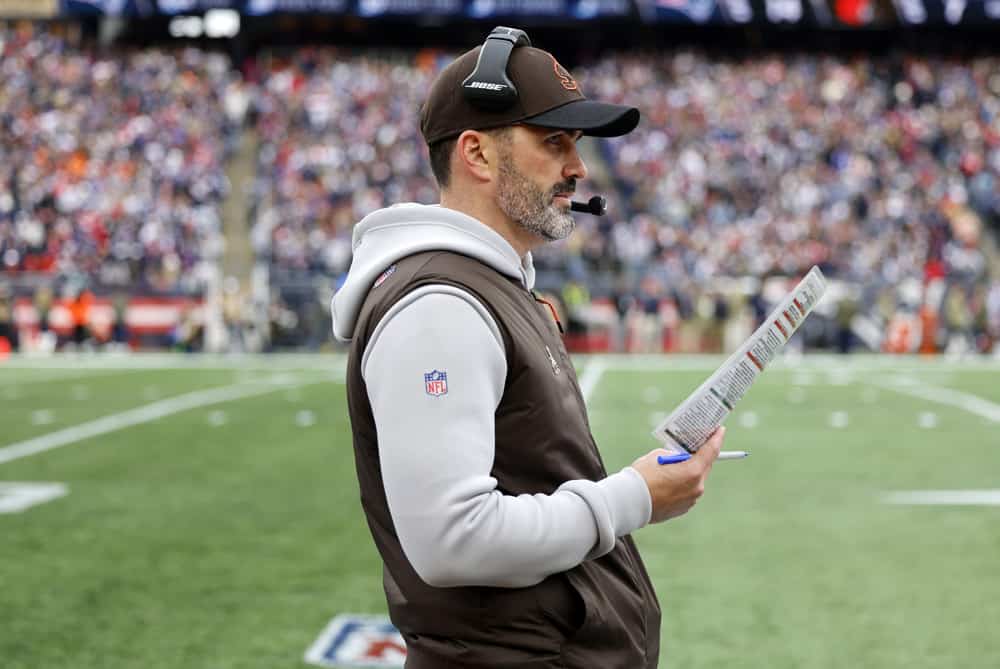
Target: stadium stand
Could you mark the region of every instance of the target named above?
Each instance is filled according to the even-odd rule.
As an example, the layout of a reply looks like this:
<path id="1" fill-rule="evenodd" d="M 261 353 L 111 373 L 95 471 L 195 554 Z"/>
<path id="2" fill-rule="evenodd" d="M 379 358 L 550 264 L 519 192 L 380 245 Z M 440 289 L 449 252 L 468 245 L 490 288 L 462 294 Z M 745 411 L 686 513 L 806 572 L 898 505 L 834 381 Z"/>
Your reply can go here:
<path id="1" fill-rule="evenodd" d="M 417 122 L 417 108 L 436 70 L 434 55 L 353 55 L 330 49 L 298 50 L 286 58 L 271 53 L 259 58 L 259 92 L 254 98 L 257 131 L 261 142 L 253 226 L 256 253 L 271 260 L 274 270 L 280 273 L 321 272 L 334 277 L 346 271 L 351 259 L 351 226 L 369 212 L 396 202 L 414 201 L 428 203 L 437 201 L 437 189 L 429 170 Z"/>
<path id="2" fill-rule="evenodd" d="M 819 263 L 832 276 L 881 286 L 924 273 L 927 263 L 946 260 L 950 273 L 978 276 L 985 262 L 976 248 L 979 221 L 970 217 L 1000 217 L 1000 201 L 995 194 L 1000 165 L 1000 75 L 1000 58 L 982 58 L 959 64 L 926 57 L 908 57 L 897 62 L 882 58 L 851 59 L 812 54 L 727 61 L 689 52 L 662 55 L 628 55 L 604 59 L 588 73 L 584 86 L 619 99 L 626 97 L 646 111 L 646 121 L 636 133 L 604 143 L 631 218 L 629 227 L 615 232 L 628 243 L 612 245 L 624 265 L 657 265 L 657 275 L 670 285 L 722 275 L 798 274 Z M 642 215 L 655 218 L 650 226 Z"/>
<path id="3" fill-rule="evenodd" d="M 576 235 L 536 252 L 539 289 L 555 299 L 568 325 L 568 344 L 578 350 L 719 351 L 754 325 L 786 281 L 818 263 L 837 287 L 807 338 L 811 345 L 849 350 L 860 343 L 877 351 L 988 350 L 1000 339 L 1000 300 L 995 241 L 1000 209 L 1000 58 L 903 54 L 854 57 L 830 53 L 729 55 L 677 48 L 669 51 L 606 53 L 574 69 L 585 90 L 602 99 L 626 101 L 643 109 L 644 121 L 634 134 L 587 145 L 587 158 L 606 179 L 580 187 L 582 197 L 601 191 L 612 203 L 608 218 L 579 217 Z M 75 326 L 74 303 L 85 285 L 95 290 L 93 330 L 108 339 L 114 322 L 128 321 L 136 332 L 149 325 L 133 317 L 157 313 L 152 333 L 168 334 L 204 317 L 197 310 L 223 251 L 220 216 L 227 197 L 246 198 L 251 242 L 268 284 L 252 306 L 232 306 L 247 296 L 228 287 L 217 308 L 234 341 L 242 338 L 234 321 L 269 330 L 264 339 L 282 347 L 327 345 L 326 300 L 350 263 L 351 227 L 372 210 L 401 201 L 435 202 L 437 195 L 417 126 L 417 109 L 430 79 L 449 54 L 429 49 L 409 51 L 315 47 L 263 51 L 235 66 L 222 54 L 191 48 L 88 48 L 54 35 L 36 23 L 0 31 L 0 183 L 0 258 L 5 276 L 46 275 L 58 294 L 33 300 L 14 290 L 15 321 L 36 329 L 48 320 L 67 338 Z M 232 193 L 226 163 L 247 132 L 254 135 L 256 175 L 247 193 Z M 120 290 L 141 301 L 122 310 Z M 250 124 L 241 124 L 248 100 Z"/>
<path id="4" fill-rule="evenodd" d="M 631 348 L 717 350 L 724 345 L 719 324 L 737 313 L 764 311 L 763 283 L 736 280 L 741 277 L 797 276 L 816 263 L 850 289 L 822 338 L 826 344 L 850 348 L 850 325 L 859 311 L 877 328 L 887 328 L 894 318 L 919 319 L 925 283 L 943 279 L 934 296 L 947 330 L 961 333 L 971 346 L 984 334 L 988 273 L 982 222 L 1000 219 L 996 187 L 1000 173 L 1000 60 L 986 57 L 956 64 L 934 57 L 852 58 L 802 53 L 793 58 L 758 55 L 740 61 L 681 51 L 609 55 L 579 70 L 584 89 L 603 99 L 627 101 L 644 109 L 645 121 L 635 134 L 601 143 L 601 156 L 614 176 L 613 210 L 607 221 L 580 217 L 579 231 L 569 240 L 536 252 L 540 288 L 557 294 L 577 332 L 635 315 Z M 255 235 L 259 255 L 268 258 L 277 278 L 315 270 L 336 277 L 349 266 L 351 225 L 372 210 L 400 201 L 434 202 L 436 196 L 413 119 L 435 60 L 432 54 L 343 56 L 334 50 L 314 49 L 283 60 L 270 55 L 261 60 L 258 130 L 264 140 L 259 162 Z M 658 320 L 701 323 L 693 333 L 656 334 Z M 575 341 L 583 347 L 613 348 L 627 345 L 620 332 L 595 342 Z M 920 337 L 908 336 L 896 348 L 917 348 Z"/>
<path id="5" fill-rule="evenodd" d="M 81 276 L 96 285 L 161 293 L 198 294 L 204 287 L 206 263 L 215 262 L 221 247 L 219 207 L 228 190 L 223 166 L 235 128 L 226 115 L 222 99 L 235 74 L 225 56 L 192 49 L 140 49 L 97 51 L 77 48 L 52 33 L 24 26 L 0 33 L 3 47 L 0 69 L 0 181 L 7 186 L 0 195 L 0 259 L 6 272 L 29 271 Z"/>
<path id="6" fill-rule="evenodd" d="M 954 61 L 932 56 L 848 57 L 808 53 L 764 55 L 735 59 L 683 51 L 607 56 L 583 74 L 584 86 L 605 98 L 626 99 L 644 109 L 647 119 L 637 132 L 602 144 L 616 176 L 627 219 L 605 231 L 594 257 L 614 256 L 642 294 L 671 295 L 681 310 L 690 313 L 715 277 L 801 275 L 816 263 L 829 275 L 856 287 L 862 310 L 884 330 L 901 309 L 908 322 L 924 309 L 942 313 L 947 339 L 976 349 L 979 337 L 994 338 L 981 326 L 992 238 L 983 240 L 983 222 L 1000 223 L 1000 75 L 1000 58 L 984 57 Z M 899 349 L 937 348 L 937 343 L 911 339 Z M 919 292 L 941 279 L 930 297 Z"/>

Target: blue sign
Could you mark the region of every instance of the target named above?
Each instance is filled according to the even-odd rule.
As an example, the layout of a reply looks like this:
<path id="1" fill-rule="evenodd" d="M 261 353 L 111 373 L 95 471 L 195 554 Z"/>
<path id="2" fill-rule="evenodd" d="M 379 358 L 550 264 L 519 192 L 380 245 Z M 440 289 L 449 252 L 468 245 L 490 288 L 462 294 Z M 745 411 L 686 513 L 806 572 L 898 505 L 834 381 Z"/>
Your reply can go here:
<path id="1" fill-rule="evenodd" d="M 348 0 L 244 0 L 244 13 L 248 15 L 265 15 L 277 13 L 328 13 L 332 14 L 347 12 L 349 4 Z"/>
<path id="2" fill-rule="evenodd" d="M 425 15 L 429 14 L 444 15 L 455 15 L 460 14 L 462 10 L 463 0 L 357 0 L 356 13 L 363 17 L 374 17 L 388 15 Z"/>

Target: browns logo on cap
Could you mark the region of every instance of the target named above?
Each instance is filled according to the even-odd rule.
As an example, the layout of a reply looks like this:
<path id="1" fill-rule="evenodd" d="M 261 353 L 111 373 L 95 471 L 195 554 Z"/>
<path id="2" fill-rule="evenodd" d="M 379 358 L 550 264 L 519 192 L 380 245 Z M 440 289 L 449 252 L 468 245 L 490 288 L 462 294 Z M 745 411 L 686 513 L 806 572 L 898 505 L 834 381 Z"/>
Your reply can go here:
<path id="1" fill-rule="evenodd" d="M 508 61 L 507 74 L 518 90 L 518 99 L 512 106 L 501 111 L 485 110 L 474 105 L 462 94 L 461 84 L 475 68 L 481 47 L 470 50 L 445 67 L 433 83 L 427 99 L 421 109 L 421 131 L 428 146 L 453 137 L 468 129 L 483 130 L 524 122 L 543 127 L 582 131 L 585 135 L 608 137 L 624 135 L 635 128 L 641 118 L 637 108 L 588 100 L 573 77 L 549 52 L 529 46 L 513 48 Z"/>
<path id="2" fill-rule="evenodd" d="M 578 88 L 576 81 L 566 69 L 558 63 L 554 56 L 552 56 L 552 60 L 553 68 L 557 76 L 560 80 L 564 88 L 568 90 L 577 90 Z"/>

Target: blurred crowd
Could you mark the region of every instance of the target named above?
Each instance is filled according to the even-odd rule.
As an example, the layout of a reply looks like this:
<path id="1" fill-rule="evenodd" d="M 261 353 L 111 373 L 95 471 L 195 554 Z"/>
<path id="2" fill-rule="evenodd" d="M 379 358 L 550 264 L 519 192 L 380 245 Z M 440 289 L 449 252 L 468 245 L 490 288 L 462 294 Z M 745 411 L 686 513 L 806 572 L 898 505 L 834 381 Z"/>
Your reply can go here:
<path id="1" fill-rule="evenodd" d="M 595 142 L 590 151 L 609 167 L 611 212 L 605 220 L 580 215 L 578 232 L 568 240 L 535 252 L 541 287 L 559 293 L 567 310 L 594 297 L 608 297 L 623 318 L 631 311 L 654 313 L 668 300 L 684 321 L 703 315 L 710 321 L 746 306 L 760 316 L 766 304 L 755 287 L 736 296 L 719 291 L 718 277 L 799 276 L 818 264 L 829 277 L 855 285 L 839 318 L 845 321 L 862 312 L 884 329 L 901 309 L 915 315 L 931 299 L 943 325 L 973 339 L 982 332 L 1000 340 L 998 286 L 989 282 L 989 258 L 984 251 L 984 226 L 1000 223 L 1000 57 L 953 61 L 931 56 L 758 55 L 741 60 L 682 51 L 610 55 L 575 71 L 589 96 L 638 106 L 644 114 L 640 129 L 625 137 Z M 416 111 L 437 66 L 449 60 L 426 52 L 408 56 L 346 56 L 332 50 L 305 50 L 285 58 L 262 58 L 257 130 L 262 139 L 255 204 L 256 245 L 278 271 L 320 271 L 337 278 L 350 264 L 350 226 L 372 210 L 402 201 L 435 202 L 436 194 L 419 136 Z M 929 297 L 923 287 L 937 278 L 945 283 Z"/>
<path id="2" fill-rule="evenodd" d="M 623 266 L 673 288 L 723 275 L 801 274 L 816 263 L 832 276 L 880 287 L 941 270 L 964 279 L 982 275 L 986 268 L 979 246 L 982 221 L 1000 222 L 1000 57 L 956 61 L 920 56 L 847 58 L 814 54 L 758 56 L 739 61 L 680 51 L 672 54 L 632 54 L 604 58 L 582 76 L 583 88 L 596 96 L 640 106 L 646 118 L 635 133 L 603 143 L 628 218 L 594 244 L 594 256 L 613 255 Z"/>
<path id="3" fill-rule="evenodd" d="M 685 51 L 667 54 L 629 54 L 606 57 L 582 74 L 582 88 L 597 97 L 632 104 L 643 109 L 644 121 L 636 132 L 601 144 L 614 175 L 623 219 L 575 243 L 598 264 L 612 257 L 616 274 L 629 277 L 639 296 L 671 295 L 679 305 L 691 304 L 714 276 L 801 276 L 815 263 L 830 277 L 857 284 L 856 306 L 884 327 L 900 309 L 915 313 L 931 307 L 945 327 L 973 340 L 980 333 L 1000 338 L 995 294 L 1000 288 L 992 284 L 983 227 L 1000 224 L 1000 57 L 983 57 L 959 60 L 913 55 L 848 57 L 814 54 L 756 56 L 740 60 Z M 919 287 L 944 282 L 931 296 Z"/>
<path id="4" fill-rule="evenodd" d="M 238 92 L 240 83 L 226 56 L 190 49 L 166 51 L 150 48 L 119 51 L 72 47 L 67 40 L 25 23 L 14 30 L 0 30 L 0 266 L 5 272 L 36 271 L 83 277 L 98 285 L 170 293 L 198 292 L 204 286 L 206 262 L 214 262 L 221 252 L 220 206 L 228 191 L 224 162 L 240 127 L 227 112 L 226 98 Z"/>
<path id="5" fill-rule="evenodd" d="M 905 55 L 851 57 L 828 54 L 758 54 L 742 58 L 691 51 L 609 54 L 574 71 L 589 97 L 639 106 L 644 120 L 630 136 L 582 143 L 593 177 L 577 194 L 586 199 L 596 189 L 611 201 L 608 217 L 578 216 L 577 234 L 536 251 L 539 288 L 556 296 L 573 332 L 585 332 L 598 320 L 591 307 L 600 300 L 620 322 L 643 316 L 652 341 L 661 335 L 649 322 L 703 322 L 698 348 L 725 348 L 720 322 L 760 319 L 769 304 L 763 281 L 726 281 L 725 277 L 801 276 L 814 264 L 845 287 L 829 317 L 840 345 L 851 346 L 846 331 L 889 331 L 900 314 L 982 350 L 1000 339 L 1000 295 L 994 242 L 1000 221 L 1000 59 Z M 440 52 L 354 52 L 327 47 L 263 53 L 235 68 L 225 56 L 191 48 L 88 49 L 24 23 L 17 30 L 0 30 L 0 275 L 31 271 L 78 277 L 101 289 L 201 294 L 222 252 L 222 203 L 232 196 L 249 211 L 249 243 L 271 272 L 271 338 L 294 340 L 303 323 L 315 323 L 307 338 L 317 347 L 326 340 L 325 316 L 317 310 L 351 264 L 351 227 L 372 210 L 407 200 L 432 204 L 438 197 L 418 128 L 418 108 L 435 74 L 453 55 Z M 231 188 L 226 175 L 229 157 L 249 138 L 256 148 L 252 183 Z"/>
<path id="6" fill-rule="evenodd" d="M 345 272 L 351 260 L 351 227 L 365 215 L 389 204 L 410 201 L 433 203 L 439 198 L 419 132 L 418 107 L 436 71 L 438 59 L 433 53 L 366 56 L 343 53 L 330 49 L 300 49 L 284 57 L 273 54 L 262 56 L 257 62 L 259 90 L 252 103 L 259 140 L 258 175 L 253 204 L 254 246 L 258 256 L 270 258 L 276 271 L 297 272 L 319 271 L 334 277 Z"/>

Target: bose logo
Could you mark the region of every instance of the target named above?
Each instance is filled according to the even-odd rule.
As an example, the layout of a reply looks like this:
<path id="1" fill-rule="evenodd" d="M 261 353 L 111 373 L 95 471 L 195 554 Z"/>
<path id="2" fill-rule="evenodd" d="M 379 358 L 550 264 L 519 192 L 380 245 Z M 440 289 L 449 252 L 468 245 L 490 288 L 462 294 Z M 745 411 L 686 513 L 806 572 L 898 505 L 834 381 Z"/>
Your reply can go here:
<path id="1" fill-rule="evenodd" d="M 494 91 L 499 91 L 507 87 L 503 84 L 490 83 L 479 81 L 475 81 L 468 84 L 467 83 L 467 87 L 471 88 L 491 90 Z"/>

